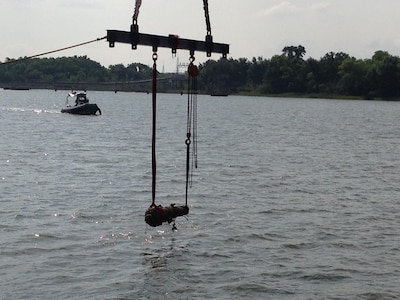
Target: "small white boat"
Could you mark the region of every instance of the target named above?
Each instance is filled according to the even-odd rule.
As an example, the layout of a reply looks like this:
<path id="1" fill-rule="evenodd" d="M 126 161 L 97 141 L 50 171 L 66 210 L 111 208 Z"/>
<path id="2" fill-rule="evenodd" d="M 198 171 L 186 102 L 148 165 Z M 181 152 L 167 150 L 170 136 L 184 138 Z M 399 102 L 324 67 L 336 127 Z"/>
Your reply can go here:
<path id="1" fill-rule="evenodd" d="M 89 100 L 86 94 L 87 93 L 83 91 L 77 92 L 78 91 L 74 91 L 70 93 L 69 92 L 66 101 L 66 107 L 61 110 L 62 113 L 66 113 L 82 115 L 97 115 L 97 114 L 101 115 L 102 113 L 99 107 L 94 103 L 89 103 Z M 74 102 L 75 104 L 76 105 L 71 106 L 70 102 Z"/>

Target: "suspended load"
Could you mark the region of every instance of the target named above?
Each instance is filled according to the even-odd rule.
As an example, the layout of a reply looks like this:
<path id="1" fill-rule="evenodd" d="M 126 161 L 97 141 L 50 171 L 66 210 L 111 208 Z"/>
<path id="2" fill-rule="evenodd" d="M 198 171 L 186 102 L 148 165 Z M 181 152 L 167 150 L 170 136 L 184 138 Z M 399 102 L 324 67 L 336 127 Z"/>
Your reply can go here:
<path id="1" fill-rule="evenodd" d="M 187 215 L 189 213 L 188 200 L 188 188 L 191 183 L 191 172 L 193 168 L 197 166 L 197 78 L 199 71 L 197 67 L 194 63 L 194 55 L 196 51 L 205 52 L 209 58 L 212 53 L 220 53 L 224 59 L 229 52 L 229 44 L 214 43 L 211 33 L 211 29 L 208 5 L 208 0 L 203 0 L 203 6 L 205 14 L 207 33 L 204 41 L 200 41 L 187 39 L 183 39 L 176 35 L 161 36 L 157 35 L 140 33 L 137 21 L 142 0 L 136 0 L 132 23 L 130 31 L 107 30 L 107 39 L 110 47 L 115 47 L 115 42 L 130 44 L 132 49 L 137 49 L 137 45 L 151 46 L 153 51 L 152 109 L 152 201 L 150 206 L 145 213 L 145 222 L 152 227 L 156 227 L 161 225 L 166 222 L 171 223 L 178 217 Z M 157 51 L 159 47 L 172 49 L 171 50 L 174 55 L 178 49 L 190 50 L 190 63 L 188 69 L 188 101 L 187 124 L 187 131 L 185 143 L 187 148 L 186 161 L 186 194 L 185 205 L 177 206 L 174 204 L 165 207 L 155 203 L 156 187 L 156 146 L 157 84 Z M 174 222 L 173 229 L 176 229 Z"/>
<path id="2" fill-rule="evenodd" d="M 177 217 L 183 216 L 188 214 L 189 210 L 188 206 L 175 206 L 175 204 L 171 204 L 170 206 L 166 207 L 159 205 L 150 206 L 145 213 L 145 222 L 149 225 L 153 227 L 159 226 L 166 222 L 171 223 Z"/>

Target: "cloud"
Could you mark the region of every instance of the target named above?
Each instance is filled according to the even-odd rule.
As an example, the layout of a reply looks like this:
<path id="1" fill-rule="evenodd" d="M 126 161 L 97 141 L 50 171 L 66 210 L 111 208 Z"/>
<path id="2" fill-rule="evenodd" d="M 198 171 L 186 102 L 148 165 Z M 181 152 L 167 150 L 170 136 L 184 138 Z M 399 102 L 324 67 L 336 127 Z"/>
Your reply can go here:
<path id="1" fill-rule="evenodd" d="M 298 8 L 293 4 L 289 1 L 284 1 L 280 3 L 269 8 L 265 9 L 260 12 L 262 16 L 278 16 L 283 15 L 290 14 L 297 10 Z"/>
<path id="2" fill-rule="evenodd" d="M 105 4 L 103 1 L 87 0 L 84 1 L 80 0 L 63 0 L 58 4 L 60 7 L 67 8 L 88 9 L 97 9 L 95 10 L 104 9 Z M 55 6 L 58 3 L 54 3 Z"/>
<path id="3" fill-rule="evenodd" d="M 319 12 L 323 11 L 327 11 L 328 8 L 329 10 L 330 4 L 326 2 L 320 2 L 318 3 L 312 4 L 310 7 L 312 11 Z"/>
<path id="4" fill-rule="evenodd" d="M 318 14 L 322 12 L 327 12 L 330 6 L 329 2 L 321 2 L 309 4 L 304 4 L 302 5 L 298 3 L 294 3 L 286 0 L 263 10 L 261 10 L 260 15 L 262 16 L 279 17 L 297 15 L 302 14 L 300 15 L 309 14 Z"/>

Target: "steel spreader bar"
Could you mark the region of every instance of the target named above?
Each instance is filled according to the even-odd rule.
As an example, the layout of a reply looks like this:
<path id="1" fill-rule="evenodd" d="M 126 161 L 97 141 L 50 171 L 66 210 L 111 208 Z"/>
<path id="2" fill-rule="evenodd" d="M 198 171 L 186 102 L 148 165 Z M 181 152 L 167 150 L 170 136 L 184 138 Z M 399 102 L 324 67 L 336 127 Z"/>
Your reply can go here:
<path id="1" fill-rule="evenodd" d="M 155 50 L 160 47 L 163 48 L 170 48 L 174 54 L 175 54 L 178 49 L 188 50 L 192 53 L 196 52 L 206 52 L 208 57 L 210 57 L 212 53 L 220 53 L 225 59 L 229 51 L 229 44 L 215 43 L 211 39 L 206 37 L 206 41 L 201 41 L 181 38 L 176 35 L 162 36 L 150 34 L 138 33 L 136 24 L 132 26 L 131 31 L 107 30 L 107 40 L 109 43 L 109 47 L 114 47 L 116 43 L 122 43 L 131 44 L 132 49 L 137 49 L 137 45 L 150 46 Z"/>

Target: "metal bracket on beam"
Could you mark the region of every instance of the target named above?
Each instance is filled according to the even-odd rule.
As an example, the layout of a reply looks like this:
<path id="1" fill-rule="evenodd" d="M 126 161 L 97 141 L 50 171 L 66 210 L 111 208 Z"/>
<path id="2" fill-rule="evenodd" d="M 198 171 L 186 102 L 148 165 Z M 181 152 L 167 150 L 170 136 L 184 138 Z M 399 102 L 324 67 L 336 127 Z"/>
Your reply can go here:
<path id="1" fill-rule="evenodd" d="M 212 53 L 220 53 L 225 59 L 229 51 L 229 44 L 214 43 L 211 35 L 207 35 L 205 41 L 200 41 L 180 38 L 176 35 L 163 36 L 139 33 L 137 25 L 131 25 L 131 31 L 107 30 L 107 40 L 109 43 L 109 47 L 114 47 L 116 42 L 121 43 L 131 44 L 132 49 L 137 49 L 137 45 L 151 46 L 154 50 L 159 47 L 164 48 L 170 48 L 175 54 L 178 49 L 188 50 L 194 53 L 195 51 L 206 52 L 208 57 L 210 57 Z"/>

